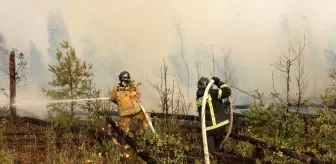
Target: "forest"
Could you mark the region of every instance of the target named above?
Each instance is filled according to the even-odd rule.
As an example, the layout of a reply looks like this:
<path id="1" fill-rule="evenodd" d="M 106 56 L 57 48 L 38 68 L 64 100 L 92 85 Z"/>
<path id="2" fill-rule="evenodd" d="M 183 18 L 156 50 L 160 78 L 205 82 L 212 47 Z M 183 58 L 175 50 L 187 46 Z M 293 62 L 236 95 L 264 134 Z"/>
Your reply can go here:
<path id="1" fill-rule="evenodd" d="M 49 42 L 51 48 L 47 51 L 52 59 L 46 66 L 37 67 L 44 62 L 21 50 L 8 48 L 4 35 L 0 32 L 0 70 L 3 74 L 0 83 L 1 92 L 8 100 L 7 105 L 2 106 L 0 112 L 0 163 L 99 163 L 205 163 L 204 159 L 200 117 L 190 113 L 195 110 L 195 103 L 193 99 L 194 85 L 192 78 L 192 70 L 196 70 L 196 80 L 203 76 L 218 76 L 229 85 L 234 93 L 240 93 L 250 98 L 250 102 L 240 105 L 234 104 L 232 111 L 228 110 L 227 115 L 233 112 L 232 123 L 232 129 L 223 133 L 223 139 L 227 135 L 222 151 L 209 156 L 211 163 L 258 163 L 262 164 L 271 163 L 310 163 L 315 164 L 330 163 L 336 163 L 336 84 L 336 69 L 328 69 L 328 76 L 323 79 L 317 79 L 329 81 L 325 90 L 316 93 L 321 101 L 317 103 L 306 92 L 310 89 L 308 84 L 312 82 L 308 65 L 305 61 L 307 57 L 307 34 L 303 33 L 294 38 L 274 63 L 269 63 L 275 71 L 269 76 L 272 80 L 272 93 L 265 93 L 256 88 L 253 92 L 248 92 L 236 85 L 239 80 L 234 71 L 231 60 L 233 55 L 230 49 L 224 50 L 219 60 L 215 50 L 216 46 L 211 44 L 206 60 L 210 61 L 210 73 L 204 73 L 205 58 L 190 62 L 185 51 L 186 44 L 181 29 L 180 23 L 177 19 L 173 19 L 173 24 L 177 34 L 179 49 L 177 55 L 153 64 L 159 66 L 157 82 L 151 79 L 140 81 L 133 79 L 140 87 L 144 85 L 150 86 L 151 90 L 156 93 L 155 101 L 157 105 L 155 109 L 147 109 L 157 135 L 148 130 L 144 135 L 127 135 L 121 130 L 116 122 L 118 109 L 109 100 L 100 99 L 107 96 L 103 92 L 106 88 L 98 87 L 94 78 L 100 63 L 93 64 L 90 59 L 94 60 L 95 56 L 87 58 L 81 58 L 76 47 L 72 44 L 64 27 L 55 24 L 56 16 L 49 16 L 50 35 Z M 32 83 L 31 79 L 42 74 L 47 74 L 48 81 L 37 81 L 44 84 L 39 88 L 48 101 L 43 102 L 48 112 L 45 119 L 20 115 L 20 101 L 15 98 L 20 92 L 19 87 L 30 87 Z M 113 77 L 117 77 L 116 64 L 121 61 L 116 57 L 111 65 Z M 177 73 L 171 61 L 178 61 L 183 72 Z M 328 49 L 328 60 L 336 60 L 336 53 Z M 137 121 L 133 119 L 132 132 L 136 133 L 139 128 Z M 35 44 L 30 42 L 31 52 L 38 52 Z M 271 95 L 273 102 L 264 95 Z M 278 81 L 274 75 L 283 77 Z M 70 100 L 93 99 L 80 101 Z M 84 53 L 93 54 L 89 50 Z M 233 94 L 233 101 L 237 101 Z M 8 86 L 3 84 L 9 82 Z"/>
<path id="2" fill-rule="evenodd" d="M 2 88 L 3 93 L 10 98 L 10 104 L 2 108 L 10 113 L 10 117 L 3 117 L 1 121 L 1 163 L 12 163 L 17 160 L 26 163 L 119 163 L 119 160 L 128 163 L 204 163 L 200 119 L 196 116 L 188 115 L 188 111 L 194 107 L 185 97 L 178 84 L 167 80 L 169 66 L 164 62 L 161 68 L 161 80 L 159 84 L 148 83 L 158 92 L 160 99 L 159 103 L 160 113 L 149 112 L 157 133 L 156 137 L 150 131 L 141 136 L 127 136 L 118 127 L 113 118 L 113 111 L 118 110 L 105 100 L 84 101 L 86 103 L 68 102 L 60 102 L 47 104 L 48 119 L 42 120 L 34 118 L 17 116 L 15 102 L 16 87 L 27 77 L 27 62 L 24 53 L 13 50 L 8 53 L 10 70 L 8 75 L 11 81 L 9 88 Z M 232 132 L 224 147 L 222 154 L 211 156 L 212 162 L 217 163 L 335 163 L 335 111 L 334 107 L 335 99 L 335 71 L 331 71 L 329 75 L 331 84 L 321 96 L 324 106 L 314 106 L 304 95 L 306 88 L 307 80 L 303 62 L 305 43 L 305 37 L 301 38 L 296 47 L 291 47 L 288 53 L 280 57 L 280 61 L 274 65 L 285 78 L 287 95 L 281 97 L 275 88 L 271 94 L 282 103 L 273 103 L 266 105 L 263 101 L 263 94 L 256 89 L 253 95 L 254 103 L 248 107 L 250 109 L 234 115 Z M 60 42 L 61 48 L 55 54 L 58 63 L 48 65 L 48 70 L 53 76 L 48 85 L 41 89 L 50 100 L 74 100 L 84 98 L 102 98 L 101 89 L 96 88 L 92 80 L 94 65 L 77 57 L 75 49 L 66 41 Z M 292 84 L 290 80 L 292 71 L 297 71 L 295 82 L 299 89 L 296 100 L 289 99 Z M 225 72 L 226 77 L 225 81 L 230 84 L 230 72 Z M 75 114 L 78 109 L 86 111 L 81 115 Z M 132 130 L 137 131 L 136 121 Z M 214 71 L 217 62 L 214 60 Z M 123 144 L 118 145 L 116 141 Z"/>

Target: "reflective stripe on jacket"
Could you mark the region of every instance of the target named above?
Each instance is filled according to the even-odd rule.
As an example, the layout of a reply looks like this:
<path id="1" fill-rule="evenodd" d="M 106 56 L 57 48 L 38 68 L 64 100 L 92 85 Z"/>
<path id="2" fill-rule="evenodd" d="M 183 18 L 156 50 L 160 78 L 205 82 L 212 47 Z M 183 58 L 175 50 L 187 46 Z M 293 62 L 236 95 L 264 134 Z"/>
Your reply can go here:
<path id="1" fill-rule="evenodd" d="M 229 123 L 229 120 L 225 120 L 220 122 L 217 124 L 216 118 L 214 110 L 212 103 L 212 98 L 210 94 L 208 94 L 208 96 L 206 104 L 209 108 L 210 115 L 212 123 L 212 125 L 210 126 L 206 126 L 206 130 L 210 130 L 218 128 L 225 125 Z M 204 97 L 202 97 L 197 100 L 197 108 L 202 106 L 203 98 Z"/>
<path id="2" fill-rule="evenodd" d="M 231 95 L 231 91 L 227 84 L 223 84 L 221 85 L 220 85 L 219 89 L 210 89 L 208 95 L 208 97 L 206 103 L 205 112 L 206 126 L 206 130 L 212 130 L 223 126 L 229 123 L 229 121 L 225 115 L 227 110 L 227 106 L 221 101 L 225 98 L 226 98 Z M 199 90 L 197 93 L 197 97 L 196 104 L 199 114 L 200 117 L 201 115 L 201 111 L 203 99 L 204 90 Z"/>

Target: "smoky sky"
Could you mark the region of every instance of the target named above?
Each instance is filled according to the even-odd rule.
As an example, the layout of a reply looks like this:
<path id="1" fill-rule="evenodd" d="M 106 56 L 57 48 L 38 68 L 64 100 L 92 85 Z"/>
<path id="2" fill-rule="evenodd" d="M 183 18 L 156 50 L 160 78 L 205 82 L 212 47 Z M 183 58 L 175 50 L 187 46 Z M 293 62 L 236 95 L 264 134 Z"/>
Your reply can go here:
<path id="1" fill-rule="evenodd" d="M 59 47 L 58 42 L 62 40 L 68 40 L 75 49 L 79 57 L 93 64 L 94 80 L 98 87 L 104 89 L 104 96 L 108 95 L 108 90 L 117 80 L 117 76 L 120 71 L 128 70 L 133 78 L 142 82 L 143 100 L 145 105 L 149 108 L 155 108 L 157 95 L 154 89 L 149 86 L 147 79 L 154 83 L 159 82 L 160 65 L 163 59 L 169 62 L 169 71 L 176 74 L 181 82 L 182 87 L 186 92 L 188 71 L 181 57 L 181 41 L 172 19 L 179 20 L 183 42 L 183 51 L 190 70 L 190 100 L 194 103 L 197 79 L 197 73 L 195 67 L 195 59 L 201 59 L 203 68 L 202 75 L 209 77 L 212 70 L 210 55 L 210 45 L 215 45 L 215 55 L 218 60 L 223 58 L 223 52 L 231 50 L 231 61 L 234 72 L 235 85 L 247 91 L 251 91 L 258 88 L 268 96 L 272 89 L 272 72 L 274 70 L 277 88 L 280 92 L 284 92 L 283 77 L 270 64 L 277 62 L 279 56 L 286 52 L 288 45 L 297 36 L 305 35 L 307 44 L 305 51 L 307 67 L 310 74 L 310 79 L 316 79 L 316 84 L 310 83 L 309 96 L 314 87 L 321 92 L 327 86 L 326 77 L 329 69 L 333 63 L 329 58 L 334 56 L 336 50 L 335 43 L 336 21 L 332 18 L 336 13 L 336 2 L 329 0 L 319 2 L 311 0 L 300 0 L 296 1 L 282 0 L 228 1 L 224 0 L 204 1 L 178 0 L 164 1 L 132 1 L 128 0 L 120 1 L 103 0 L 91 1 L 87 0 L 75 1 L 14 0 L 8 1 L 0 0 L 0 30 L 4 35 L 8 49 L 15 47 L 21 51 L 33 56 L 33 62 L 43 66 L 35 66 L 34 78 L 45 83 L 51 80 L 51 75 L 46 71 L 47 65 L 55 62 L 55 50 Z M 42 98 L 40 85 L 30 88 L 29 93 L 36 93 L 38 98 Z M 18 92 L 18 97 L 25 98 L 27 90 Z M 36 71 L 43 67 L 45 68 L 44 74 Z M 6 77 L 1 77 L 1 81 L 7 81 Z"/>

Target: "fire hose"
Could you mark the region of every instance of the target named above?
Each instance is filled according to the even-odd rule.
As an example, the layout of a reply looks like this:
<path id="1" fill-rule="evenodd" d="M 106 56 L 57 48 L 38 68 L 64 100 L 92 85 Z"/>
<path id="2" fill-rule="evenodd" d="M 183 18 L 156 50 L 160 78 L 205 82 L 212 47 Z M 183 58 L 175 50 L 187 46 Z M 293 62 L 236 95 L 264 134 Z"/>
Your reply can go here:
<path id="1" fill-rule="evenodd" d="M 207 86 L 204 93 L 202 103 L 201 118 L 202 130 L 203 146 L 205 162 L 205 164 L 210 164 L 208 148 L 207 140 L 205 119 L 205 110 L 206 102 L 208 97 L 208 93 L 210 88 L 214 82 L 214 80 L 211 80 Z"/>
<path id="2" fill-rule="evenodd" d="M 231 97 L 228 97 L 229 104 L 230 116 L 229 126 L 227 130 L 227 134 L 224 139 L 221 143 L 220 145 L 220 149 L 222 149 L 224 145 L 225 142 L 228 138 L 231 133 L 233 124 L 233 109 L 232 104 Z M 249 96 L 253 97 L 254 99 L 259 100 L 256 98 L 257 97 L 243 90 L 233 86 L 230 86 L 230 87 L 235 89 L 243 93 L 248 95 Z"/>
<path id="3" fill-rule="evenodd" d="M 205 163 L 208 164 L 210 163 L 209 159 L 209 155 L 207 141 L 206 129 L 205 122 L 205 110 L 206 102 L 208 97 L 208 93 L 211 86 L 213 85 L 214 81 L 215 80 L 211 80 L 207 86 L 204 93 L 202 103 L 201 117 L 202 129 L 202 135 L 203 141 L 204 153 Z M 227 133 L 223 141 L 221 142 L 220 147 L 222 149 L 225 142 L 228 138 L 231 133 L 232 128 L 233 124 L 233 111 L 231 97 L 228 97 L 229 104 L 230 116 L 229 126 L 227 130 Z M 231 87 L 250 96 L 254 98 L 257 98 L 251 94 L 236 87 L 232 86 Z"/>
<path id="4" fill-rule="evenodd" d="M 145 110 L 145 108 L 141 105 L 140 104 L 141 109 L 144 114 L 146 118 L 153 133 L 156 135 L 155 129 L 154 128 L 152 124 L 152 122 L 149 115 L 148 114 Z"/>
<path id="5" fill-rule="evenodd" d="M 204 93 L 202 103 L 201 117 L 202 129 L 202 133 L 204 154 L 205 162 L 206 164 L 210 164 L 209 157 L 208 147 L 207 142 L 206 128 L 205 119 L 205 110 L 206 102 L 208 97 L 208 93 L 210 88 L 214 82 L 214 80 L 211 80 L 207 86 Z M 230 115 L 229 128 L 225 137 L 223 141 L 220 146 L 221 148 L 229 136 L 230 135 L 233 123 L 233 116 L 232 105 L 230 97 L 229 96 L 229 100 L 230 106 L 229 104 L 230 111 Z"/>

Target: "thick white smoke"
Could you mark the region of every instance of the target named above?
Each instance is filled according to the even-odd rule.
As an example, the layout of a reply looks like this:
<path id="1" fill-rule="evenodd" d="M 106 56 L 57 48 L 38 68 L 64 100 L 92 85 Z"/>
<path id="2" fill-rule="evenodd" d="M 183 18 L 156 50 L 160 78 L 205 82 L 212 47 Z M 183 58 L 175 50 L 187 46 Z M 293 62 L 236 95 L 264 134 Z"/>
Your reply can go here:
<path id="1" fill-rule="evenodd" d="M 41 0 L 14 0 L 8 1 L 0 0 L 0 30 L 4 35 L 9 49 L 14 47 L 27 54 L 39 52 L 45 72 L 34 77 L 33 81 L 41 82 L 27 89 L 18 89 L 18 99 L 27 100 L 39 100 L 45 98 L 41 91 L 41 85 L 49 81 L 51 77 L 47 70 L 47 65 L 55 60 L 51 53 L 56 49 L 58 39 L 68 39 L 75 48 L 79 56 L 93 64 L 95 75 L 94 79 L 98 87 L 104 89 L 105 96 L 107 96 L 107 88 L 112 86 L 116 81 L 117 75 L 120 71 L 127 70 L 131 73 L 133 78 L 142 82 L 143 100 L 146 107 L 156 109 L 157 92 L 146 82 L 146 77 L 154 82 L 159 82 L 160 62 L 162 58 L 171 59 L 171 71 L 175 71 L 182 78 L 183 88 L 186 92 L 187 71 L 180 55 L 180 39 L 172 21 L 175 17 L 180 23 L 180 27 L 183 40 L 183 49 L 191 71 L 190 101 L 194 102 L 197 77 L 194 61 L 196 53 L 202 61 L 204 66 L 203 75 L 209 77 L 212 67 L 208 56 L 210 52 L 210 44 L 216 45 L 216 57 L 221 58 L 221 49 L 226 50 L 231 49 L 234 72 L 234 76 L 237 80 L 236 86 L 248 91 L 258 88 L 268 96 L 272 89 L 272 79 L 271 75 L 273 68 L 270 64 L 277 62 L 278 56 L 286 51 L 288 40 L 292 39 L 296 34 L 306 34 L 307 43 L 306 60 L 311 76 L 317 82 L 310 82 L 310 92 L 307 92 L 307 96 L 311 96 L 314 89 L 320 92 L 326 87 L 325 78 L 327 72 L 328 64 L 325 58 L 325 49 L 336 49 L 327 45 L 329 41 L 335 34 L 335 22 L 333 18 L 335 14 L 335 2 L 330 0 L 317 3 L 311 0 L 304 0 L 294 1 L 286 0 L 226 1 L 220 0 L 199 2 L 189 0 L 183 1 L 175 0 L 163 2 L 149 1 L 114 1 L 98 0 L 94 2 L 89 0 L 73 1 L 58 0 L 53 2 Z M 40 107 L 24 107 L 33 114 L 44 113 L 44 106 Z M 277 86 L 280 92 L 284 90 L 283 84 L 280 75 L 276 74 Z M 2 75 L 1 83 L 7 84 L 8 78 Z M 9 102 L 6 98 L 1 95 L 1 102 Z M 37 51 L 32 51 L 32 44 L 36 46 Z"/>

